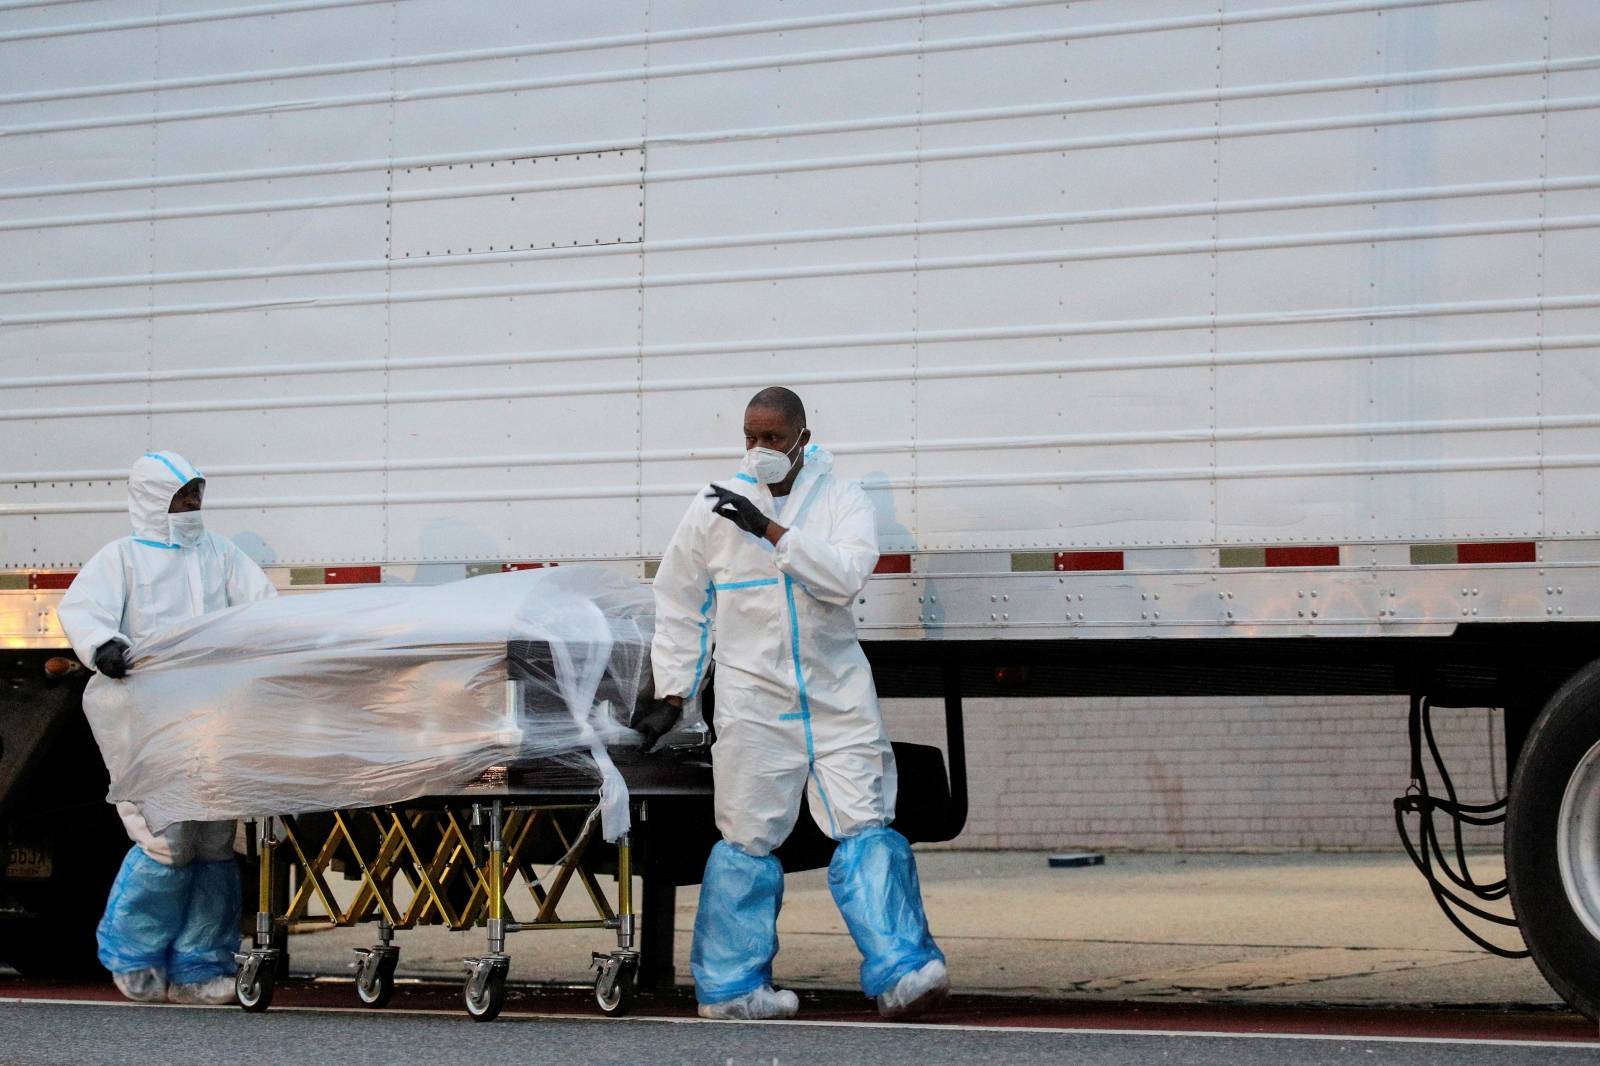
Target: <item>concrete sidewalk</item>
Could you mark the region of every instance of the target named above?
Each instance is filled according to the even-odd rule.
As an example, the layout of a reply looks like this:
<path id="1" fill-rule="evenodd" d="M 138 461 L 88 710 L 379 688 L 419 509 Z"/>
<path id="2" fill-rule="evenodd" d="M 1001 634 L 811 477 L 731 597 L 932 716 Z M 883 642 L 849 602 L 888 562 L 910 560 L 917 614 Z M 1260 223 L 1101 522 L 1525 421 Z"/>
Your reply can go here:
<path id="1" fill-rule="evenodd" d="M 954 982 L 961 991 L 1127 1000 L 1366 1005 L 1559 1005 L 1531 961 L 1499 959 L 1470 945 L 1439 913 L 1424 883 L 1403 856 L 1367 854 L 1210 855 L 1110 854 L 1098 868 L 1049 869 L 1043 853 L 929 851 L 917 856 L 931 925 L 949 960 Z M 823 870 L 789 876 L 780 926 L 781 951 L 774 970 L 778 984 L 800 988 L 856 988 L 859 958 L 829 895 Z M 609 932 L 516 933 L 508 944 L 514 980 L 588 983 L 588 954 L 615 944 Z M 483 935 L 427 928 L 399 933 L 400 977 L 458 977 L 461 957 L 483 951 Z M 348 975 L 355 948 L 375 941 L 374 927 L 296 934 L 290 944 L 294 972 Z M 679 890 L 677 922 L 677 980 L 688 982 L 687 958 L 697 892 Z M 587 918 L 587 902 L 580 889 L 571 893 L 562 915 Z M 1479 877 L 1494 873 L 1498 856 L 1478 855 Z M 1497 942 L 1520 948 L 1513 931 Z"/>

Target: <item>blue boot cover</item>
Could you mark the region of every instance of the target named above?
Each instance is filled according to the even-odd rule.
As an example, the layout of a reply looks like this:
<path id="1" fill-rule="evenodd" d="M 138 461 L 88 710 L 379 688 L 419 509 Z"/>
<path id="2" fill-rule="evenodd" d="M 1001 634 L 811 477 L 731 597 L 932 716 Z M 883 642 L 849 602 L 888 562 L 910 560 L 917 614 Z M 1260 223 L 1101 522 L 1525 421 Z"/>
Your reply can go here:
<path id="1" fill-rule="evenodd" d="M 724 841 L 717 842 L 709 856 L 700 891 L 690 961 L 698 1003 L 716 1004 L 739 998 L 772 983 L 772 961 L 778 952 L 776 922 L 782 900 L 783 874 L 780 862 L 773 856 L 752 857 Z"/>
<path id="2" fill-rule="evenodd" d="M 169 948 L 183 925 L 194 875 L 193 867 L 170 867 L 152 860 L 136 844 L 128 853 L 111 888 L 105 912 L 97 928 L 98 956 L 102 964 L 114 974 L 143 969 L 164 970 L 168 963 Z"/>
<path id="3" fill-rule="evenodd" d="M 909 843 L 899 832 L 883 827 L 874 827 L 840 841 L 829 867 L 829 887 L 862 958 L 861 985 L 867 996 L 875 997 L 892 987 L 899 978 L 935 959 L 945 959 L 928 930 L 914 859 Z"/>
<path id="4" fill-rule="evenodd" d="M 186 913 L 171 945 L 167 966 L 169 980 L 175 984 L 197 983 L 217 977 L 233 975 L 237 967 L 233 956 L 240 946 L 241 891 L 237 864 L 231 859 L 196 863 L 188 867 L 193 873 Z"/>

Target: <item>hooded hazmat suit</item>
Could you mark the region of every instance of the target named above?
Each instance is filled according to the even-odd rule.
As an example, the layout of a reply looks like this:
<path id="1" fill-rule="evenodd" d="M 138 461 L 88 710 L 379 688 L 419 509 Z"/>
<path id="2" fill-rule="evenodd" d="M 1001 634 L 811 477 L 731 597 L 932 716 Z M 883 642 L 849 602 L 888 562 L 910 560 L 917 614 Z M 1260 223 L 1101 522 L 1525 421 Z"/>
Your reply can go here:
<path id="1" fill-rule="evenodd" d="M 788 531 L 775 546 L 713 513 L 711 500 L 697 495 L 673 536 L 654 581 L 657 612 L 652 661 L 657 696 L 695 697 L 716 660 L 714 775 L 716 823 L 724 839 L 714 847 L 703 879 L 691 964 L 701 1004 L 725 1003 L 770 985 L 782 888 L 782 868 L 772 853 L 796 824 L 803 791 L 821 829 L 840 843 L 829 870 L 830 889 L 864 958 L 861 981 L 866 994 L 877 997 L 907 974 L 942 956 L 928 932 L 911 852 L 905 838 L 887 827 L 894 816 L 897 774 L 867 659 L 857 639 L 851 606 L 879 559 L 874 509 L 860 486 L 834 477 L 830 453 L 811 444 L 789 496 L 776 506 L 768 486 L 758 483 L 748 457 L 742 472 L 720 485 L 747 497 Z"/>
<path id="2" fill-rule="evenodd" d="M 139 458 L 130 472 L 128 487 L 132 535 L 105 545 L 80 571 L 58 606 L 58 619 L 82 663 L 93 663 L 96 650 L 111 639 L 131 645 L 134 670 L 140 641 L 198 615 L 276 595 L 263 570 L 223 535 L 201 531 L 196 538 L 168 511 L 173 497 L 183 486 L 203 475 L 176 452 L 155 452 Z M 239 885 L 233 857 L 233 822 L 181 822 L 153 835 L 135 804 L 121 801 L 116 807 L 134 844 L 117 875 L 98 931 L 101 962 L 115 974 L 149 970 L 163 971 L 174 984 L 192 984 L 233 972 L 238 936 Z"/>

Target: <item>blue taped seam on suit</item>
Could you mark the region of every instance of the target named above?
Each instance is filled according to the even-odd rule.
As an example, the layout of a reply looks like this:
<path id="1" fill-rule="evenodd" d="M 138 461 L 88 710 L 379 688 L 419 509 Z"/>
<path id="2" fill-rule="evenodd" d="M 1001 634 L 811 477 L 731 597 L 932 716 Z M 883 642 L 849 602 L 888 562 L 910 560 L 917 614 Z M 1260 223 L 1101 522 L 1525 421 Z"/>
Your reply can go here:
<path id="1" fill-rule="evenodd" d="M 804 728 L 808 760 L 808 766 L 812 779 L 816 782 L 818 794 L 822 801 L 832 836 L 837 838 L 838 832 L 831 805 L 821 781 L 815 772 L 815 753 L 808 696 L 799 651 L 799 630 L 797 610 L 793 592 L 793 578 L 784 575 L 785 591 L 791 626 L 791 650 L 801 707 L 800 716 Z"/>
<path id="2" fill-rule="evenodd" d="M 757 479 L 742 471 L 734 475 L 735 479 L 743 481 L 753 485 L 758 484 Z"/>
<path id="3" fill-rule="evenodd" d="M 145 457 L 154 459 L 160 462 L 185 484 L 196 477 L 198 477 L 198 473 L 191 475 L 186 475 L 169 459 L 164 454 L 158 453 L 145 453 Z"/>
<path id="4" fill-rule="evenodd" d="M 141 538 L 133 538 L 134 542 L 146 546 L 170 550 L 181 550 L 181 545 L 171 544 Z"/>
<path id="5" fill-rule="evenodd" d="M 778 578 L 770 578 L 766 579 L 755 579 L 714 585 L 713 588 L 717 591 L 737 590 L 765 586 L 774 586 L 778 584 Z"/>
<path id="6" fill-rule="evenodd" d="M 715 585 L 709 582 L 706 589 L 707 597 L 701 609 L 702 618 L 700 640 L 700 651 L 693 682 L 685 699 L 692 699 L 696 694 L 703 677 L 708 648 L 710 622 L 709 613 L 715 597 Z"/>

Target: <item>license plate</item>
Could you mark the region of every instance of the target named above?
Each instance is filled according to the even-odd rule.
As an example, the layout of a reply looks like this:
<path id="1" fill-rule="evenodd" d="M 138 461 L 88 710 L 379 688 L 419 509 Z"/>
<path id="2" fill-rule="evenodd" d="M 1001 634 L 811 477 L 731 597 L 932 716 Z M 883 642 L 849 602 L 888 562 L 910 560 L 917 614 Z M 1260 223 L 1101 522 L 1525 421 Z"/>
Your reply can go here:
<path id="1" fill-rule="evenodd" d="M 5 876 L 11 879 L 49 879 L 53 872 L 53 860 L 49 852 L 36 848 L 11 843 L 8 848 Z"/>

